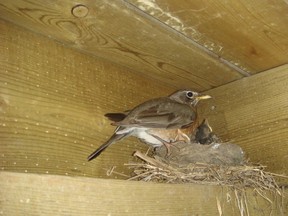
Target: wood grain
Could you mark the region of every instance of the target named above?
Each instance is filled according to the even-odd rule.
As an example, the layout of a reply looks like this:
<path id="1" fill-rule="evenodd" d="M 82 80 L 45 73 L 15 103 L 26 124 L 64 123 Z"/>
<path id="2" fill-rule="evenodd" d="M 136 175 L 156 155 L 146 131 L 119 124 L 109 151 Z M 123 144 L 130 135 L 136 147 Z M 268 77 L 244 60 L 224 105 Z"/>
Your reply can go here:
<path id="1" fill-rule="evenodd" d="M 253 162 L 259 162 L 264 165 L 266 165 L 268 170 L 278 173 L 288 175 L 288 165 L 287 161 L 288 157 L 288 126 L 288 114 L 287 110 L 288 106 L 288 65 L 285 65 L 226 85 L 216 88 L 205 93 L 212 95 L 214 99 L 209 101 L 198 109 L 202 112 L 201 116 L 208 118 L 209 122 L 217 134 L 225 141 L 230 141 L 240 145 L 245 151 L 248 157 Z"/>
<path id="2" fill-rule="evenodd" d="M 190 1 L 182 0 L 178 1 L 170 0 L 157 0 L 153 1 L 131 0 L 125 0 L 146 13 L 191 39 L 200 44 L 208 50 L 214 53 L 240 68 L 251 73 L 255 73 L 267 70 L 288 63 L 288 16 L 288 6 L 287 1 L 279 0 L 270 1 L 268 0 L 257 0 L 252 1 L 248 0 L 214 1 L 204 1 L 198 0 Z"/>
<path id="3" fill-rule="evenodd" d="M 241 215 L 237 207 L 236 200 L 234 192 L 225 187 L 206 185 L 184 184 L 160 184 L 119 180 L 99 179 L 80 177 L 71 177 L 47 175 L 26 174 L 18 173 L 0 172 L 0 212 L 4 215 L 72 215 L 160 215 L 194 215 L 209 216 L 220 215 L 217 206 L 217 199 L 224 215 Z M 261 197 L 250 190 L 245 193 L 250 215 L 286 215 L 288 206 L 287 199 L 276 201 L 274 195 L 268 193 L 264 194 L 270 199 L 274 201 L 272 205 Z"/>
<path id="4" fill-rule="evenodd" d="M 111 136 L 114 129 L 103 115 L 107 112 L 117 112 L 126 110 L 148 99 L 169 94 L 175 90 L 156 81 L 107 62 L 72 50 L 44 37 L 32 33 L 0 20 L 0 69 L 0 169 L 21 172 L 46 173 L 82 176 L 100 176 L 108 178 L 105 171 L 116 165 L 115 171 L 127 173 L 131 172 L 122 165 L 131 159 L 133 151 L 140 149 L 146 152 L 147 146 L 132 138 L 113 146 L 96 160 L 87 163 L 87 156 Z"/>
<path id="5" fill-rule="evenodd" d="M 115 1 L 109 2 L 102 0 L 97 1 L 87 0 L 76 1 L 66 0 L 41 1 L 37 0 L 16 0 L 14 1 L 0 1 L 0 17 L 30 30 L 50 37 L 59 41 L 64 44 L 95 56 L 104 58 L 129 68 L 140 73 L 143 75 L 178 88 L 185 88 L 189 87 L 199 91 L 206 90 L 244 77 L 232 68 L 231 68 L 220 62 L 218 58 L 212 57 L 195 46 L 195 44 L 172 29 L 153 19 L 140 11 L 135 9 L 123 1 Z M 89 11 L 85 17 L 76 17 L 70 12 L 78 4 L 85 5 Z"/>

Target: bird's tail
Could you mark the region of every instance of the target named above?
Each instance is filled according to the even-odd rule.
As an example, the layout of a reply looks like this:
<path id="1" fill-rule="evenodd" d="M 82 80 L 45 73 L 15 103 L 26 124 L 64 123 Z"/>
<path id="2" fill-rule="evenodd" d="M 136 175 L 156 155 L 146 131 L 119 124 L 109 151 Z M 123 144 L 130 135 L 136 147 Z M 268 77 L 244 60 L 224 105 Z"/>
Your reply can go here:
<path id="1" fill-rule="evenodd" d="M 110 120 L 116 122 L 122 121 L 127 115 L 128 114 L 122 113 L 106 113 L 105 116 L 106 117 Z"/>
<path id="2" fill-rule="evenodd" d="M 108 147 L 115 142 L 120 140 L 127 136 L 128 135 L 130 134 L 128 133 L 124 133 L 120 134 L 114 133 L 110 138 L 108 141 L 103 144 L 91 154 L 87 157 L 88 161 L 90 161 L 97 157 L 98 156 Z"/>

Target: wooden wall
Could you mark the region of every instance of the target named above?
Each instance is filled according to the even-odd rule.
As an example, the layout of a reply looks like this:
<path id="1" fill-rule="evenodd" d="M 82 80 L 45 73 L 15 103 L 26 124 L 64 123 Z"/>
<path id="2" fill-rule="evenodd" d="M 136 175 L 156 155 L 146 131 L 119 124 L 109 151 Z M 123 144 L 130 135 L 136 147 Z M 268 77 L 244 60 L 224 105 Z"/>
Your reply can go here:
<path id="1" fill-rule="evenodd" d="M 96 161 L 86 163 L 86 156 L 111 135 L 114 129 L 103 116 L 104 113 L 126 110 L 149 98 L 170 94 L 175 89 L 111 63 L 77 52 L 39 35 L 26 31 L 1 20 L 0 25 L 1 49 L 3 53 L 1 57 L 1 151 L 2 155 L 0 167 L 5 170 L 73 175 L 104 176 L 105 172 L 101 165 L 105 164 L 105 170 L 115 166 L 120 166 L 127 161 L 127 157 L 132 153 L 135 145 L 141 149 L 146 149 L 146 145 L 140 144 L 132 138 L 110 148 Z M 288 75 L 287 66 L 282 66 L 211 90 L 206 93 L 213 95 L 213 100 L 201 104 L 202 117 L 207 117 L 215 130 L 224 141 L 230 141 L 241 145 L 251 160 L 268 166 L 269 170 L 287 175 L 288 136 L 287 121 L 288 117 L 287 106 L 287 92 Z"/>
<path id="2" fill-rule="evenodd" d="M 105 172 L 101 165 L 105 164 L 105 170 L 115 166 L 122 166 L 133 151 L 135 145 L 141 149 L 146 149 L 146 145 L 140 144 L 132 138 L 110 148 L 97 160 L 90 163 L 86 163 L 86 156 L 111 135 L 114 129 L 103 116 L 104 113 L 125 110 L 149 98 L 168 94 L 175 89 L 111 63 L 69 49 L 46 38 L 21 29 L 9 23 L 1 21 L 0 25 L 1 49 L 3 53 L 1 57 L 1 150 L 2 155 L 0 167 L 5 170 L 73 175 L 104 176 Z M 202 117 L 207 117 L 215 130 L 224 141 L 230 141 L 241 145 L 251 160 L 268 166 L 269 170 L 286 174 L 288 169 L 286 161 L 288 153 L 287 142 L 287 121 L 288 117 L 287 106 L 287 79 L 288 75 L 287 66 L 283 66 L 207 91 L 214 99 L 201 104 Z"/>
<path id="3" fill-rule="evenodd" d="M 1 139 L 0 146 L 0 169 L 12 171 L 84 176 L 101 176 L 107 178 L 105 171 L 113 166 L 121 166 L 120 170 L 114 170 L 121 172 L 125 169 L 122 165 L 128 161 L 135 148 L 146 150 L 146 145 L 140 144 L 132 138 L 113 146 L 97 159 L 92 162 L 87 163 L 86 157 L 111 135 L 114 129 L 103 116 L 107 112 L 114 112 L 126 110 L 133 106 L 154 96 L 159 96 L 170 94 L 174 89 L 156 81 L 110 63 L 78 52 L 46 38 L 17 27 L 12 24 L 0 20 L 0 72 L 1 76 L 0 89 L 0 135 Z"/>
<path id="4" fill-rule="evenodd" d="M 213 100 L 208 101 L 200 107 L 202 117 L 207 117 L 216 134 L 217 134 L 225 141 L 229 141 L 238 144 L 243 148 L 251 162 L 259 162 L 264 165 L 266 165 L 268 170 L 281 174 L 288 175 L 288 107 L 288 65 L 286 65 L 231 83 L 205 92 L 213 96 Z"/>

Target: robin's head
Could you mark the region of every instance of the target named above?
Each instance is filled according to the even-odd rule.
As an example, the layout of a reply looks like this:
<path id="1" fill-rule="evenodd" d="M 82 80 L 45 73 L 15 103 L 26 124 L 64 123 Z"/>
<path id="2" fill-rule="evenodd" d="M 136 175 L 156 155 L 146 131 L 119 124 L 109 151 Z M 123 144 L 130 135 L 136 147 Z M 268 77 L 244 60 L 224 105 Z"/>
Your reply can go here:
<path id="1" fill-rule="evenodd" d="M 196 106 L 199 101 L 202 100 L 211 98 L 212 97 L 208 95 L 204 95 L 194 91 L 190 90 L 178 90 L 169 96 L 171 99 L 176 101 L 180 103 L 187 104 L 194 106 Z"/>

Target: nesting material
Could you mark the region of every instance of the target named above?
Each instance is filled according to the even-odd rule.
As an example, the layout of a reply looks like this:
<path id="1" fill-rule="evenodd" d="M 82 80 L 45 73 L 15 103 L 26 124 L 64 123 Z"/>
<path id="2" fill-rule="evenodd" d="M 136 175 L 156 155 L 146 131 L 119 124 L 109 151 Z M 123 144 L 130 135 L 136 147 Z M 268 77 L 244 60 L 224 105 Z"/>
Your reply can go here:
<path id="1" fill-rule="evenodd" d="M 215 185 L 224 185 L 231 186 L 235 188 L 251 187 L 256 188 L 275 191 L 280 194 L 279 186 L 277 184 L 274 177 L 279 176 L 279 175 L 264 171 L 264 167 L 260 165 L 237 165 L 237 166 L 201 163 L 192 163 L 184 165 L 169 161 L 156 155 L 152 157 L 137 151 L 133 155 L 142 160 L 144 163 L 128 164 L 133 170 L 133 176 L 130 180 L 148 181 L 170 183 L 193 183 Z"/>
<path id="2" fill-rule="evenodd" d="M 247 203 L 246 188 L 252 188 L 256 193 L 260 195 L 259 199 L 265 200 L 269 207 L 266 208 L 274 209 L 272 206 L 277 206 L 279 212 L 283 212 L 284 207 L 279 200 L 284 200 L 284 195 L 280 188 L 275 180 L 275 177 L 287 177 L 264 171 L 265 166 L 259 165 L 252 165 L 241 161 L 242 165 L 232 165 L 216 164 L 220 161 L 217 158 L 216 163 L 207 164 L 209 163 L 188 163 L 189 159 L 182 160 L 182 159 L 173 160 L 173 161 L 168 158 L 163 158 L 159 155 L 149 156 L 138 151 L 135 151 L 134 156 L 142 160 L 142 162 L 127 165 L 133 169 L 133 176 L 128 179 L 131 180 L 164 183 L 194 183 L 208 185 L 221 185 L 230 187 L 235 195 L 237 201 L 236 205 L 241 216 L 250 215 Z M 222 215 L 222 204 L 217 198 L 217 207 L 220 215 Z M 278 198 L 274 198 L 274 200 L 269 199 L 266 191 Z M 177 162 L 185 161 L 185 165 L 177 163 Z M 227 196 L 231 196 L 228 193 Z"/>
<path id="3" fill-rule="evenodd" d="M 169 156 L 164 145 L 156 150 L 151 157 L 136 150 L 134 156 L 141 159 L 144 163 L 128 164 L 133 170 L 133 175 L 130 179 L 136 180 L 172 183 L 198 183 L 203 184 L 226 185 L 236 188 L 241 188 L 250 187 L 262 189 L 272 190 L 280 193 L 279 188 L 274 178 L 278 175 L 264 171 L 264 166 L 248 164 L 245 160 L 244 153 L 240 146 L 230 143 L 221 143 L 220 139 L 214 134 L 211 127 L 205 118 L 195 131 L 196 133 L 190 137 L 191 142 L 179 142 L 171 144 Z"/>

